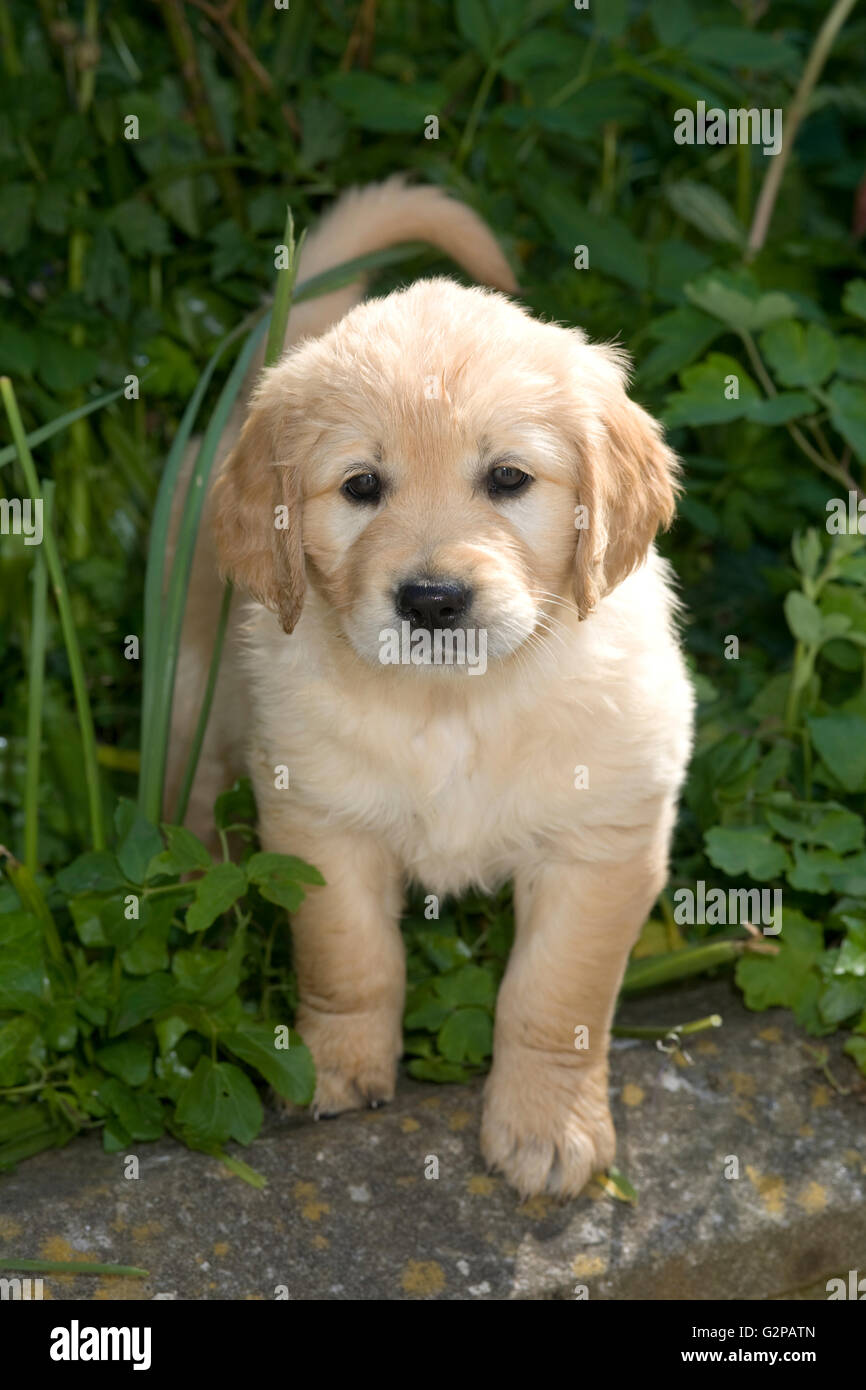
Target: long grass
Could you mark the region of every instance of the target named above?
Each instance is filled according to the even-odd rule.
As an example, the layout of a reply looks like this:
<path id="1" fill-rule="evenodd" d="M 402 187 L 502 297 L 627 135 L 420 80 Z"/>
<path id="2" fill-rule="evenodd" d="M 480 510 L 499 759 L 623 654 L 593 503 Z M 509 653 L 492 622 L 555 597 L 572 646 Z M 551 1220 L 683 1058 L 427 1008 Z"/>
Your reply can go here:
<path id="1" fill-rule="evenodd" d="M 36 471 L 24 431 L 13 386 L 8 377 L 1 377 L 0 392 L 28 490 L 33 500 L 43 500 L 43 542 L 46 562 L 58 609 L 74 692 L 81 740 L 89 811 L 92 846 L 98 850 L 104 848 L 105 839 L 94 728 L 82 658 L 72 611 L 72 607 L 53 527 L 44 518 L 44 503 Z"/>
<path id="2" fill-rule="evenodd" d="M 229 580 L 225 585 L 206 685 L 174 817 L 175 824 L 183 824 L 204 739 L 220 667 L 221 657 L 230 612 L 233 588 Z M 306 228 L 296 245 L 292 209 L 288 207 L 284 241 L 287 249 L 287 264 L 278 274 L 273 307 L 270 317 L 263 367 L 268 368 L 276 363 L 283 352 L 302 245 L 306 234 Z"/>
<path id="3" fill-rule="evenodd" d="M 163 470 L 151 524 L 145 577 L 139 795 L 139 808 L 155 823 L 161 816 L 173 692 L 189 576 L 208 483 L 224 429 L 263 333 L 269 332 L 264 364 L 272 365 L 282 350 L 291 304 L 324 295 L 352 283 L 369 272 L 408 261 L 429 249 L 424 242 L 405 243 L 349 260 L 297 285 L 296 279 L 303 234 L 295 244 L 291 214 L 288 209 L 285 241 L 289 249 L 286 267 L 278 272 L 272 312 L 262 310 L 244 320 L 218 344 L 202 373 L 180 421 Z M 32 879 L 38 866 L 39 814 L 38 806 L 44 697 L 44 668 L 47 639 L 47 591 L 50 586 L 56 601 L 73 687 L 82 753 L 92 849 L 105 848 L 105 818 L 101 798 L 99 764 L 103 760 L 97 747 L 85 673 L 54 524 L 48 520 L 53 483 L 40 484 L 31 451 L 122 396 L 123 388 L 113 389 L 25 434 L 11 380 L 0 377 L 0 392 L 14 441 L 0 450 L 0 469 L 18 457 L 31 498 L 43 501 L 44 556 L 36 556 L 31 614 L 27 739 L 24 808 L 24 863 L 19 869 Z M 203 434 L 181 516 L 170 573 L 167 566 L 170 519 L 184 457 L 220 363 L 233 344 L 246 339 L 223 386 Z M 229 588 L 224 601 L 203 702 L 184 777 L 176 816 L 182 820 L 192 787 L 217 676 L 231 597 Z"/>
<path id="4" fill-rule="evenodd" d="M 25 818 L 24 843 L 25 864 L 31 873 L 35 875 L 38 865 L 39 787 L 40 781 L 45 660 L 47 641 L 47 605 L 48 571 L 44 554 L 38 553 L 34 568 L 28 671 L 27 748 L 24 806 Z M 43 484 L 43 526 L 50 526 L 53 507 L 54 481 L 46 480 Z"/>

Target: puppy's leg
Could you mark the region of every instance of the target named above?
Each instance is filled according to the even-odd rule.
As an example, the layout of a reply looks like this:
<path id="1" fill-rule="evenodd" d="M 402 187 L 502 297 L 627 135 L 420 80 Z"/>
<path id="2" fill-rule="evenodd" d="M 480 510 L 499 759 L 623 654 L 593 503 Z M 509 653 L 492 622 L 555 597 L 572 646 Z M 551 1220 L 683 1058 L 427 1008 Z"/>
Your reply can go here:
<path id="1" fill-rule="evenodd" d="M 562 1196 L 577 1195 L 592 1175 L 612 1163 L 616 1140 L 607 1099 L 607 1060 L 610 1022 L 629 952 L 666 878 L 668 815 L 663 831 L 642 847 L 632 846 L 616 864 L 547 862 L 519 873 L 515 879 L 516 942 L 497 1002 L 493 1066 L 486 1085 L 481 1140 L 483 1154 L 524 1197 L 545 1191 Z"/>
<path id="2" fill-rule="evenodd" d="M 282 825 L 279 838 L 262 826 L 262 842 L 267 850 L 283 850 L 304 858 L 322 872 L 326 886 L 308 888 L 304 902 L 292 917 L 293 954 L 300 995 L 295 1027 L 312 1052 L 318 1074 L 313 1113 L 325 1115 L 393 1099 L 397 1063 L 402 1051 L 402 1017 L 405 993 L 405 955 L 399 924 L 402 901 L 401 875 L 387 851 L 369 837 L 299 828 L 288 834 Z"/>

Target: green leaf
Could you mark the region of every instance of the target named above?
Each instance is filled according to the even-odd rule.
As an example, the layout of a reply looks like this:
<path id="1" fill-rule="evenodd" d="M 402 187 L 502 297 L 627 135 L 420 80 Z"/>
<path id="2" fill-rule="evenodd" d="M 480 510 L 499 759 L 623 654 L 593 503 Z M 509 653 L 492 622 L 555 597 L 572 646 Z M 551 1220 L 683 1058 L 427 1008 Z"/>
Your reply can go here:
<path id="1" fill-rule="evenodd" d="M 288 1048 L 276 1047 L 277 1035 L 274 1026 L 250 1022 L 220 1035 L 220 1044 L 260 1073 L 281 1096 L 300 1106 L 307 1105 L 312 1101 L 315 1088 L 315 1071 L 311 1054 L 298 1035 L 290 1030 Z"/>
<path id="2" fill-rule="evenodd" d="M 451 1011 L 450 1006 L 430 996 L 413 1002 L 407 1010 L 404 1020 L 404 1028 L 437 1031 Z"/>
<path id="3" fill-rule="evenodd" d="M 46 1013 L 43 1020 L 43 1037 L 48 1048 L 60 1052 L 69 1052 L 75 1047 L 78 1036 L 78 1023 L 75 1009 L 71 1001 L 61 1001 Z"/>
<path id="4" fill-rule="evenodd" d="M 48 390 L 66 393 L 84 386 L 93 379 L 99 367 L 99 355 L 85 346 L 74 348 L 58 337 L 52 337 L 40 331 L 37 335 L 38 358 L 37 373 Z"/>
<path id="5" fill-rule="evenodd" d="M 839 350 L 838 372 L 841 376 L 853 379 L 866 380 L 866 340 L 852 335 L 842 335 L 837 339 Z"/>
<path id="6" fill-rule="evenodd" d="M 791 319 L 772 324 L 761 336 L 760 345 L 775 375 L 783 385 L 793 387 L 819 387 L 835 369 L 838 361 L 838 347 L 831 333 L 816 323 L 803 324 Z"/>
<path id="7" fill-rule="evenodd" d="M 580 61 L 584 50 L 584 41 L 573 35 L 537 29 L 527 34 L 509 50 L 501 62 L 501 72 L 511 81 L 523 83 L 532 74 L 542 69 L 559 68 L 565 72 L 564 83 L 574 64 Z"/>
<path id="8" fill-rule="evenodd" d="M 707 831 L 704 837 L 707 855 L 713 865 L 730 876 L 745 874 L 759 881 L 765 881 L 778 877 L 790 863 L 789 856 L 783 846 L 775 842 L 768 831 L 756 826 L 741 828 L 715 826 Z"/>
<path id="9" fill-rule="evenodd" d="M 15 376 L 30 375 L 36 365 L 37 355 L 34 337 L 15 325 L 7 322 L 0 325 L 0 371 Z"/>
<path id="10" fill-rule="evenodd" d="M 807 722 L 813 743 L 827 767 L 844 789 L 850 792 L 866 791 L 866 719 L 856 714 L 839 712 L 831 715 L 807 717 Z"/>
<path id="11" fill-rule="evenodd" d="M 437 1041 L 440 1052 L 448 1061 L 460 1063 L 481 1064 L 492 1052 L 493 1022 L 489 1011 L 476 1007 L 465 1007 L 458 1009 L 448 1018 L 439 1031 Z"/>
<path id="12" fill-rule="evenodd" d="M 124 1128 L 116 1116 L 111 1116 L 105 1123 L 102 1129 L 103 1147 L 106 1153 L 128 1152 L 132 1142 L 132 1138 Z"/>
<path id="13" fill-rule="evenodd" d="M 171 897 L 152 898 L 145 896 L 140 903 L 140 930 L 131 945 L 122 951 L 122 964 L 125 971 L 133 975 L 146 975 L 167 969 L 169 962 L 167 945 L 176 903 Z"/>
<path id="14" fill-rule="evenodd" d="M 799 891 L 826 894 L 832 892 L 836 883 L 845 875 L 845 862 L 834 850 L 806 848 L 801 844 L 794 844 L 794 864 L 787 874 L 788 882 Z"/>
<path id="15" fill-rule="evenodd" d="M 804 533 L 798 533 L 793 537 L 791 545 L 792 553 L 798 570 L 808 578 L 814 578 L 817 574 L 822 552 L 819 537 L 815 528 L 810 528 Z"/>
<path id="16" fill-rule="evenodd" d="M 229 1135 L 239 1143 L 248 1144 L 259 1134 L 263 1120 L 263 1108 L 257 1092 L 249 1077 L 239 1068 L 228 1062 L 222 1062 L 217 1065 L 218 1078 L 222 1088 L 222 1098 L 225 1117 L 230 1126 Z"/>
<path id="17" fill-rule="evenodd" d="M 542 222 L 555 239 L 559 253 L 572 255 L 575 245 L 588 246 L 590 268 L 612 276 L 637 289 L 644 290 L 649 282 L 650 263 L 646 248 L 622 221 L 608 214 L 594 213 L 562 183 L 542 181 L 528 175 L 522 179 L 522 190 L 527 203 L 535 209 Z"/>
<path id="18" fill-rule="evenodd" d="M 107 851 L 84 853 L 57 874 L 56 882 L 66 896 L 72 897 L 85 893 L 104 893 L 119 892 L 127 886 L 127 882 L 115 856 Z"/>
<path id="19" fill-rule="evenodd" d="M 16 1015 L 4 1022 L 0 1022 L 0 1087 L 9 1087 L 24 1083 L 28 1074 L 28 1054 L 39 1033 L 39 1025 L 36 1019 L 25 1015 Z"/>
<path id="20" fill-rule="evenodd" d="M 738 963 L 736 971 L 737 983 L 743 991 L 747 1008 L 762 1010 L 775 1006 L 790 1007 L 809 1033 L 820 1034 L 829 1030 L 819 1015 L 818 1001 L 822 986 L 818 963 L 823 951 L 823 933 L 821 927 L 796 911 L 784 911 L 782 933 L 774 940 L 780 949 L 776 955 L 745 954 Z"/>
<path id="21" fill-rule="evenodd" d="M 860 462 L 866 462 L 866 387 L 837 379 L 831 383 L 828 392 L 830 417 L 834 426 L 851 447 Z"/>
<path id="22" fill-rule="evenodd" d="M 678 48 L 686 37 L 698 27 L 699 23 L 688 0 L 666 0 L 665 6 L 654 6 L 650 12 L 652 24 L 661 46 L 668 48 Z"/>
<path id="23" fill-rule="evenodd" d="M 191 1025 L 188 1019 L 178 1014 L 171 1014 L 155 1022 L 154 1029 L 157 1036 L 160 1052 L 163 1056 L 174 1051 L 177 1044 L 189 1030 Z"/>
<path id="24" fill-rule="evenodd" d="M 416 81 L 409 85 L 399 84 L 372 73 L 346 72 L 332 74 L 324 80 L 325 89 L 331 98 L 349 114 L 357 128 L 382 133 L 394 132 L 421 135 L 427 115 L 441 111 L 445 103 L 446 93 L 444 87 L 437 83 Z"/>
<path id="25" fill-rule="evenodd" d="M 699 229 L 703 234 L 714 240 L 741 245 L 744 239 L 744 230 L 733 209 L 724 197 L 711 185 L 689 180 L 680 180 L 667 185 L 664 190 L 668 201 L 676 214 Z"/>
<path id="26" fill-rule="evenodd" d="M 863 848 L 866 828 L 860 816 L 835 802 L 829 802 L 821 804 L 792 802 L 790 807 L 785 806 L 779 809 L 767 809 L 765 813 L 768 823 L 783 837 L 796 842 L 825 846 L 841 854 Z"/>
<path id="27" fill-rule="evenodd" d="M 94 1055 L 94 1061 L 104 1070 L 132 1087 L 143 1085 L 151 1076 L 153 1050 L 151 1045 L 143 1041 L 129 1039 L 122 1042 L 110 1043 L 97 1050 Z"/>
<path id="28" fill-rule="evenodd" d="M 117 894 L 108 895 L 84 894 L 70 900 L 69 907 L 80 941 L 87 947 L 113 946 L 122 951 L 130 946 L 140 931 L 140 920 L 125 916 L 125 899 Z"/>
<path id="29" fill-rule="evenodd" d="M 649 330 L 658 343 L 641 363 L 638 373 L 640 380 L 648 385 L 656 384 L 688 365 L 707 348 L 722 330 L 715 319 L 691 306 L 682 306 L 653 320 Z"/>
<path id="30" fill-rule="evenodd" d="M 198 381 L 198 374 L 193 356 L 183 347 L 164 335 L 157 335 L 146 342 L 143 352 L 144 364 L 148 370 L 147 390 L 150 397 L 186 397 L 192 394 Z"/>
<path id="31" fill-rule="evenodd" d="M 488 62 L 496 47 L 496 26 L 483 0 L 456 0 L 456 20 L 461 37 Z"/>
<path id="32" fill-rule="evenodd" d="M 79 973 L 77 1008 L 79 1014 L 91 1024 L 101 1027 L 107 1022 L 110 1006 L 113 1001 L 113 990 L 110 966 L 103 961 L 94 961 Z"/>
<path id="33" fill-rule="evenodd" d="M 850 315 L 866 320 L 866 279 L 854 279 L 847 282 L 842 296 L 842 308 Z"/>
<path id="34" fill-rule="evenodd" d="M 785 595 L 784 610 L 789 627 L 796 638 L 810 646 L 820 645 L 823 633 L 823 623 L 819 607 L 801 591 L 795 590 Z"/>
<path id="35" fill-rule="evenodd" d="M 302 884 L 323 885 L 325 881 L 318 870 L 296 857 L 270 852 L 260 852 L 253 855 L 244 865 L 250 882 L 254 883 L 263 897 L 294 912 L 306 896 Z"/>
<path id="36" fill-rule="evenodd" d="M 42 924 L 36 916 L 27 912 L 10 912 L 0 917 L 0 1011 L 40 1012 L 47 995 L 47 981 L 44 958 Z"/>
<path id="37" fill-rule="evenodd" d="M 775 292 L 761 295 L 753 281 L 741 274 L 715 270 L 704 277 L 685 286 L 685 292 L 689 300 L 699 308 L 722 321 L 737 332 L 757 332 L 780 319 L 793 317 L 797 311 L 796 303 L 786 294 Z"/>
<path id="38" fill-rule="evenodd" d="M 852 1058 L 865 1077 L 866 1075 L 866 1037 L 850 1037 L 844 1045 L 843 1050 L 845 1054 Z"/>
<path id="39" fill-rule="evenodd" d="M 613 1165 L 605 1173 L 596 1179 L 606 1192 L 617 1200 L 636 1205 L 638 1198 L 637 1190 L 626 1176 Z"/>
<path id="40" fill-rule="evenodd" d="M 754 423 L 772 426 L 785 424 L 794 419 L 815 414 L 816 404 L 813 398 L 803 393 L 783 392 L 774 397 L 759 401 L 748 403 L 745 412 L 745 417 Z"/>
<path id="41" fill-rule="evenodd" d="M 493 977 L 489 970 L 477 964 L 466 964 L 455 972 L 439 977 L 435 982 L 436 991 L 440 999 L 452 1008 L 461 1005 L 479 1005 L 492 1006 L 495 998 L 496 989 Z"/>
<path id="42" fill-rule="evenodd" d="M 704 361 L 684 369 L 679 376 L 684 387 L 683 392 L 670 395 L 665 405 L 664 420 L 668 426 L 726 423 L 742 418 L 751 402 L 758 400 L 757 386 L 734 358 L 720 353 L 710 353 Z"/>
<path id="43" fill-rule="evenodd" d="M 466 1067 L 437 1057 L 432 1059 L 422 1058 L 416 1058 L 409 1062 L 407 1068 L 408 1074 L 415 1079 L 443 1084 L 452 1083 L 465 1083 L 473 1073 Z"/>
<path id="44" fill-rule="evenodd" d="M 166 255 L 172 250 L 168 222 L 148 203 L 140 199 L 131 199 L 116 206 L 109 215 L 109 224 L 117 231 L 129 254 L 135 257 L 150 255 Z"/>
<path id="45" fill-rule="evenodd" d="M 206 947 L 199 947 L 175 952 L 172 962 L 172 970 L 178 985 L 179 998 L 192 1001 L 206 1008 L 216 1008 L 237 990 L 241 980 L 243 962 L 246 951 L 246 934 L 244 928 L 237 928 L 228 951 Z"/>
<path id="46" fill-rule="evenodd" d="M 223 1086 L 217 1066 L 210 1057 L 202 1056 L 181 1095 L 175 1114 L 175 1121 L 182 1131 L 184 1139 L 193 1147 L 206 1147 L 223 1144 L 230 1136 L 231 1117 L 223 1099 Z"/>
<path id="47" fill-rule="evenodd" d="M 112 1037 L 126 1032 L 170 1006 L 176 998 L 177 988 L 174 978 L 169 973 L 159 972 L 138 980 L 123 981 L 118 994 L 110 1031 Z"/>
<path id="48" fill-rule="evenodd" d="M 152 1141 L 160 1138 L 164 1131 L 164 1118 L 162 1105 L 156 1097 L 146 1092 L 133 1090 L 115 1077 L 111 1077 L 97 1087 L 97 1095 L 110 1109 L 130 1138 L 145 1141 Z"/>
<path id="49" fill-rule="evenodd" d="M 838 972 L 851 974 L 861 977 L 866 977 L 866 921 L 844 914 L 842 918 L 847 928 L 847 935 L 840 948 L 836 966 Z"/>
<path id="50" fill-rule="evenodd" d="M 158 871 L 172 876 L 179 875 L 199 869 L 208 869 L 213 863 L 211 855 L 204 844 L 193 832 L 182 826 L 166 825 L 161 826 L 167 841 L 168 848 L 155 856 L 148 867 L 147 874 L 149 878 L 154 877 L 159 865 Z"/>
<path id="51" fill-rule="evenodd" d="M 149 822 L 134 803 L 122 798 L 115 814 L 115 826 L 119 839 L 117 859 L 121 869 L 131 883 L 140 885 L 145 882 L 147 870 L 151 859 L 162 851 L 162 841 L 157 827 Z"/>
<path id="52" fill-rule="evenodd" d="M 610 39 L 619 38 L 625 30 L 628 20 L 628 7 L 627 0 L 606 0 L 605 4 L 592 6 L 592 15 L 596 29 L 603 36 Z"/>
<path id="53" fill-rule="evenodd" d="M 777 37 L 744 26 L 702 25 L 685 44 L 685 52 L 692 58 L 718 66 L 755 69 L 759 72 L 778 70 L 796 70 L 801 61 L 797 48 Z"/>
<path id="54" fill-rule="evenodd" d="M 251 783 L 247 777 L 236 781 L 232 788 L 217 797 L 214 809 L 214 817 L 217 828 L 224 829 L 231 825 L 255 822 L 257 813 L 256 805 Z"/>
<path id="55" fill-rule="evenodd" d="M 246 892 L 247 878 L 242 869 L 231 863 L 215 864 L 195 884 L 195 900 L 186 913 L 185 928 L 188 932 L 197 932 L 205 930 L 223 913 L 229 909 Z"/>
<path id="56" fill-rule="evenodd" d="M 850 977 L 834 978 L 827 983 L 819 1001 L 819 1008 L 822 1019 L 828 1024 L 836 1026 L 860 1013 L 866 1005 L 866 980 Z"/>
<path id="57" fill-rule="evenodd" d="M 11 257 L 22 251 L 27 244 L 33 207 L 34 190 L 32 184 L 8 182 L 4 190 L 4 203 L 5 215 L 0 221 L 0 250 Z"/>

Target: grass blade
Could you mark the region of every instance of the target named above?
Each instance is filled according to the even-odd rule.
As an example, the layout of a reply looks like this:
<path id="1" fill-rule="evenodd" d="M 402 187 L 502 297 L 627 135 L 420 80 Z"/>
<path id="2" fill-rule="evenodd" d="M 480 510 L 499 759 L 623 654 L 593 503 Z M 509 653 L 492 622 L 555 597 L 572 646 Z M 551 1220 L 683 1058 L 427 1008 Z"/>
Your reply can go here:
<path id="1" fill-rule="evenodd" d="M 220 342 L 208 362 L 183 415 L 165 464 L 152 520 L 145 581 L 143 644 L 143 691 L 141 729 L 141 771 L 139 785 L 139 807 L 158 805 L 161 795 L 161 780 L 157 783 L 156 767 L 149 755 L 160 664 L 164 614 L 163 587 L 168 530 L 173 500 L 185 450 L 190 439 L 200 407 L 221 358 L 228 347 L 248 330 L 251 321 L 247 318 Z"/>
<path id="2" fill-rule="evenodd" d="M 142 1278 L 149 1277 L 149 1271 L 138 1267 L 99 1263 L 92 1263 L 88 1261 L 50 1261 L 39 1259 L 16 1259 L 0 1259 L 0 1270 L 12 1272 L 79 1274 L 96 1275 L 112 1275 Z"/>
<path id="3" fill-rule="evenodd" d="M 220 665 L 223 645 L 229 616 L 233 587 L 229 581 L 225 587 L 208 675 L 207 683 L 185 772 L 175 816 L 175 824 L 183 824 L 205 735 Z M 284 242 L 288 248 L 288 265 L 279 271 L 269 327 L 264 360 L 264 367 L 272 366 L 282 355 L 301 250 L 306 232 L 306 228 L 295 245 L 292 209 L 288 208 Z"/>
<path id="4" fill-rule="evenodd" d="M 84 762 L 93 849 L 104 849 L 105 842 L 94 729 L 84 670 L 67 587 L 58 549 L 52 527 L 43 521 L 43 539 L 46 561 L 58 608 L 75 696 Z M 32 457 L 26 441 L 13 387 L 8 377 L 1 377 L 0 392 L 28 488 L 34 500 L 41 499 L 38 479 Z"/>
<path id="5" fill-rule="evenodd" d="M 111 403 L 123 394 L 125 388 L 121 387 L 69 412 L 57 417 L 24 437 L 31 450 L 41 443 L 59 433 L 68 426 Z M 18 449 L 14 443 L 0 450 L 0 468 L 15 459 Z"/>
<path id="6" fill-rule="evenodd" d="M 293 302 L 297 303 L 326 294 L 355 282 L 361 274 L 412 259 L 430 250 L 429 243 L 417 241 L 397 244 L 386 249 L 359 256 L 310 278 L 298 285 L 293 297 Z"/>
<path id="7" fill-rule="evenodd" d="M 174 824 L 183 825 L 205 735 L 218 674 L 233 592 L 233 585 L 227 581 L 224 590 L 207 682 L 174 817 Z"/>
<path id="8" fill-rule="evenodd" d="M 273 308 L 271 313 L 264 362 L 265 367 L 273 365 L 282 354 L 287 326 L 297 274 L 301 249 L 306 235 L 306 229 L 302 232 L 299 242 L 295 245 L 293 217 L 290 206 L 287 210 L 287 217 L 284 236 L 284 243 L 288 249 L 288 265 L 278 271 Z"/>
<path id="9" fill-rule="evenodd" d="M 35 876 L 38 866 L 39 787 L 40 774 L 46 642 L 47 638 L 47 568 L 41 548 L 35 559 L 32 600 L 28 676 L 27 745 L 24 803 L 24 860 L 29 872 Z M 51 526 L 51 519 L 54 485 L 53 481 L 48 480 L 43 484 L 44 526 Z"/>
<path id="10" fill-rule="evenodd" d="M 154 654 L 157 662 L 149 725 L 142 735 L 142 774 L 139 797 L 142 811 L 155 824 L 160 818 L 174 685 L 188 584 L 200 519 L 207 491 L 208 481 L 227 421 L 268 321 L 263 319 L 248 337 L 221 392 L 200 447 L 184 504 L 165 609 L 162 613 L 161 640 L 155 653 L 152 644 L 145 648 L 145 661 L 153 672 Z M 155 551 L 160 575 L 164 561 L 166 537 L 164 532 Z M 170 512 L 171 493 L 164 494 L 165 474 L 156 508 L 166 496 Z M 153 550 L 148 560 L 147 583 L 151 581 Z M 166 528 L 168 515 L 161 522 Z"/>

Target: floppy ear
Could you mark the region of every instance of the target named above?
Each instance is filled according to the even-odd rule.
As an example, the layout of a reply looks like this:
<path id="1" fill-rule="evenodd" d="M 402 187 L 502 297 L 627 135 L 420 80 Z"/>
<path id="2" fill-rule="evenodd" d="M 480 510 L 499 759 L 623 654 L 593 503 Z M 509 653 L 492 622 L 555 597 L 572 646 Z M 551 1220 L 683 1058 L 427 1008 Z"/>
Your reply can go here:
<path id="1" fill-rule="evenodd" d="M 665 444 L 661 425 L 627 397 L 623 386 L 623 370 L 612 353 L 607 357 L 616 381 L 607 376 L 601 431 L 585 442 L 579 467 L 578 501 L 582 509 L 577 513 L 578 536 L 573 585 L 578 608 L 582 619 L 631 572 L 642 563 L 659 527 L 669 527 L 674 515 L 680 465 L 675 453 Z"/>
<path id="2" fill-rule="evenodd" d="M 235 448 L 227 459 L 213 488 L 214 513 L 213 526 L 221 572 L 263 605 L 277 613 L 284 631 L 291 633 L 300 616 L 305 590 L 305 572 L 302 542 L 302 501 L 297 466 L 280 457 L 268 408 L 260 396 L 254 402 Z"/>

